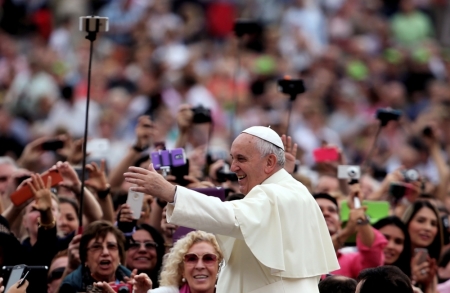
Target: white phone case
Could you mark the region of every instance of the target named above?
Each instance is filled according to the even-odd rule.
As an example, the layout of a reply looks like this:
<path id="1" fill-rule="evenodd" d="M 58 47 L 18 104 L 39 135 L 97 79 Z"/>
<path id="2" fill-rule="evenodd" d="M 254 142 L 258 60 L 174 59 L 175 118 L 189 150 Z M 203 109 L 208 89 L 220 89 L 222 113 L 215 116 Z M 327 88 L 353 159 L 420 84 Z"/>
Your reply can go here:
<path id="1" fill-rule="evenodd" d="M 141 213 L 143 204 L 144 197 L 144 193 L 137 192 L 130 189 L 128 193 L 127 202 L 127 203 L 130 207 L 133 213 L 133 219 L 138 219 L 141 217 Z"/>

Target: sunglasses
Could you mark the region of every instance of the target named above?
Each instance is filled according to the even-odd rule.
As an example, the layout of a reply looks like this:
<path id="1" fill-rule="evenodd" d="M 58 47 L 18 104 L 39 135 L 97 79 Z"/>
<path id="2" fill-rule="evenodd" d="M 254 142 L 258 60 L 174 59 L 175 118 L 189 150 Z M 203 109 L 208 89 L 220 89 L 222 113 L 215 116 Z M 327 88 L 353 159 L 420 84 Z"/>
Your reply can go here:
<path id="1" fill-rule="evenodd" d="M 198 263 L 199 259 L 201 259 L 204 264 L 207 265 L 212 265 L 216 263 L 218 258 L 217 255 L 209 253 L 199 256 L 197 254 L 193 253 L 189 253 L 184 256 L 184 263 L 188 264 L 189 265 L 194 265 Z"/>
<path id="2" fill-rule="evenodd" d="M 140 249 L 143 244 L 144 248 L 148 250 L 155 249 L 158 247 L 157 243 L 151 242 L 138 242 L 134 241 L 130 243 L 129 246 L 130 249 Z"/>

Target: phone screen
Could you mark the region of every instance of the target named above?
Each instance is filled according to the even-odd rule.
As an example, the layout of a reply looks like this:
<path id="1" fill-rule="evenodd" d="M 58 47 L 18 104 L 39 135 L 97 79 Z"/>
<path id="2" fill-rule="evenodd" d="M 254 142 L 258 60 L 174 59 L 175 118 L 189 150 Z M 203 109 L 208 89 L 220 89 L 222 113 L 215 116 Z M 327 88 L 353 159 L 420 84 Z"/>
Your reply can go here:
<path id="1" fill-rule="evenodd" d="M 64 142 L 61 140 L 49 140 L 51 141 L 47 141 L 43 143 L 42 144 L 42 150 L 55 151 L 64 147 Z"/>
<path id="2" fill-rule="evenodd" d="M 5 292 L 6 292 L 17 282 L 21 279 L 25 268 L 25 265 L 18 265 L 13 268 L 9 277 L 8 283 L 7 283 Z"/>

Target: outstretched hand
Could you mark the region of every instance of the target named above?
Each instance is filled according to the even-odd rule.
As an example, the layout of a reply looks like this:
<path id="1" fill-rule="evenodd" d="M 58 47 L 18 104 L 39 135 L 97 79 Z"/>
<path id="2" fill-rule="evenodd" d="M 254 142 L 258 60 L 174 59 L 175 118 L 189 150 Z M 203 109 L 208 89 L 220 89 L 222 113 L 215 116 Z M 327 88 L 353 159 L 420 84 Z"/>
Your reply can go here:
<path id="1" fill-rule="evenodd" d="M 281 137 L 283 144 L 285 148 L 285 158 L 286 160 L 284 168 L 287 171 L 291 174 L 294 173 L 296 160 L 296 157 L 298 146 L 296 143 L 292 144 L 292 138 L 283 134 Z"/>
<path id="2" fill-rule="evenodd" d="M 150 164 L 148 169 L 137 167 L 129 167 L 129 172 L 124 173 L 125 181 L 137 185 L 130 188 L 134 191 L 152 195 L 161 199 L 168 202 L 173 202 L 176 188 L 154 169 L 153 164 Z"/>

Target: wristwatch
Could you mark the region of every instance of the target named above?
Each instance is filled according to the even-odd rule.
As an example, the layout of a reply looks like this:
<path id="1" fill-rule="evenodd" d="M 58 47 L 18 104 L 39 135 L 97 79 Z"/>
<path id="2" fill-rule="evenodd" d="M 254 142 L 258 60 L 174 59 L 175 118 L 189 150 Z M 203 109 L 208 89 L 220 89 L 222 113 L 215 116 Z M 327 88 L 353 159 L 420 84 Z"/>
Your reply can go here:
<path id="1" fill-rule="evenodd" d="M 357 225 L 361 226 L 366 225 L 370 223 L 370 221 L 367 215 L 365 218 L 365 220 L 358 219 L 357 221 Z"/>
<path id="2" fill-rule="evenodd" d="M 108 195 L 109 193 L 110 195 L 110 185 L 108 184 L 106 189 L 105 190 L 97 191 L 97 196 L 101 199 L 103 199 L 107 197 Z"/>

